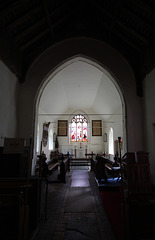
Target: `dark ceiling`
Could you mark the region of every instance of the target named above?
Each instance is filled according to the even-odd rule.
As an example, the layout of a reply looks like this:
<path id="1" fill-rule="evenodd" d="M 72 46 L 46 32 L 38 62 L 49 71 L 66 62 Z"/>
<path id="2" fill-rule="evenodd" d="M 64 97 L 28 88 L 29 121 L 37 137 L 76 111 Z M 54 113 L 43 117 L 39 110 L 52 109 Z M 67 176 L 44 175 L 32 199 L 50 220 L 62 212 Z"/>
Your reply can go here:
<path id="1" fill-rule="evenodd" d="M 21 83 L 24 82 L 26 72 L 34 59 L 50 46 L 57 42 L 67 38 L 83 36 L 97 39 L 108 44 L 118 51 L 123 55 L 132 67 L 137 81 L 137 92 L 138 96 L 142 96 L 142 82 L 144 78 L 155 66 L 155 0 L 77 0 L 79 1 L 70 0 L 0 0 L 0 29 L 1 33 L 0 42 L 0 58 L 18 78 Z"/>

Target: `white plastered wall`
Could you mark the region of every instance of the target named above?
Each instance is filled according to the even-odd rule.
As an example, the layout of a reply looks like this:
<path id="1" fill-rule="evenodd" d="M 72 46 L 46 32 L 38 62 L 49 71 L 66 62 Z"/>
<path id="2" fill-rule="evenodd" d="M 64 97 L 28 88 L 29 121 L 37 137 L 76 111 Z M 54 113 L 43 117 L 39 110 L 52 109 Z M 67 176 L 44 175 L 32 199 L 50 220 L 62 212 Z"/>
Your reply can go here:
<path id="1" fill-rule="evenodd" d="M 1 76 L 0 83 L 0 131 L 0 146 L 4 146 L 4 138 L 8 137 L 11 138 L 16 137 L 17 116 L 16 114 L 17 110 L 17 108 L 18 84 L 19 86 L 18 81 L 15 75 L 0 61 L 0 78 Z"/>

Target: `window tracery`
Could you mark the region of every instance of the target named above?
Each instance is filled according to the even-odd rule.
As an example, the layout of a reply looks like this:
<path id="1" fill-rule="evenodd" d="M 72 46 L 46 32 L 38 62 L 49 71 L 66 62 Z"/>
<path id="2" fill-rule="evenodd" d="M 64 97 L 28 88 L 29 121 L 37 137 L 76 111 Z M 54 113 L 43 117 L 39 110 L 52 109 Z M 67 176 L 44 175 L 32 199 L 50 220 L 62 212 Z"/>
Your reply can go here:
<path id="1" fill-rule="evenodd" d="M 71 125 L 71 142 L 86 142 L 88 141 L 87 126 L 87 120 L 83 115 L 79 114 L 77 115 L 76 115 L 72 118 Z"/>

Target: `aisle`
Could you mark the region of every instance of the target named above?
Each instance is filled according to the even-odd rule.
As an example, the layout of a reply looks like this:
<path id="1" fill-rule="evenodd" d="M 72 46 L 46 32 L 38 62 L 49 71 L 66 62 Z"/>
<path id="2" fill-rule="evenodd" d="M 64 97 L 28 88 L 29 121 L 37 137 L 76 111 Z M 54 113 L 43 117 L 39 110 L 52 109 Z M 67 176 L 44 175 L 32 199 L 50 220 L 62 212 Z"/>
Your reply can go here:
<path id="1" fill-rule="evenodd" d="M 66 183 L 49 183 L 48 199 L 47 216 L 47 220 L 42 219 L 38 231 L 33 239 L 34 240 L 82 240 L 116 240 L 112 230 L 111 226 L 104 210 L 95 179 L 93 173 L 86 170 L 73 170 L 66 174 Z"/>
<path id="2" fill-rule="evenodd" d="M 94 239 L 99 240 L 101 239 L 99 226 L 98 225 L 98 221 L 96 217 L 95 210 L 95 200 L 93 196 L 92 196 L 89 179 L 89 175 L 87 170 L 73 170 L 72 172 L 71 183 L 71 187 L 69 188 L 64 214 L 70 213 L 73 216 L 69 219 L 67 219 L 65 238 L 65 240 L 72 239 L 77 240 L 82 239 L 86 240 L 88 239 L 92 240 Z"/>

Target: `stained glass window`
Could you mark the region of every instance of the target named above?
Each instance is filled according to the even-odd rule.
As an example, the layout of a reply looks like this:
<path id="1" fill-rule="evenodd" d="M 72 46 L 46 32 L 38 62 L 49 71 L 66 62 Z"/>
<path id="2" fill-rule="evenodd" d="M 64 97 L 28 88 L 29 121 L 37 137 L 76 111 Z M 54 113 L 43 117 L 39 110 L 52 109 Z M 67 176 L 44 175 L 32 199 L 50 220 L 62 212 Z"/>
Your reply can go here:
<path id="1" fill-rule="evenodd" d="M 74 116 L 71 123 L 71 142 L 87 142 L 88 135 L 87 134 L 87 120 L 83 115 L 79 114 L 75 116 Z"/>

